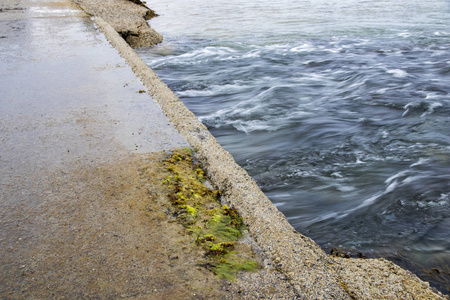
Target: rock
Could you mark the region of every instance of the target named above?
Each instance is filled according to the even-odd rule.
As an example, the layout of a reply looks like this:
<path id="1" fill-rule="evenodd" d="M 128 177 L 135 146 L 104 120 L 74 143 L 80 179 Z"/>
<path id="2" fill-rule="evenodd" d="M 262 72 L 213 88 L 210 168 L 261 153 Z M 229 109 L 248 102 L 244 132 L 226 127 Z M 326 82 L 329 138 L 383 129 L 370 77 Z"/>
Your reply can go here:
<path id="1" fill-rule="evenodd" d="M 148 25 L 147 21 L 158 14 L 141 4 L 137 4 L 127 0 L 72 0 L 77 4 L 87 13 L 95 17 L 100 17 L 110 24 L 127 42 L 132 48 L 150 47 L 162 42 L 163 37 Z"/>

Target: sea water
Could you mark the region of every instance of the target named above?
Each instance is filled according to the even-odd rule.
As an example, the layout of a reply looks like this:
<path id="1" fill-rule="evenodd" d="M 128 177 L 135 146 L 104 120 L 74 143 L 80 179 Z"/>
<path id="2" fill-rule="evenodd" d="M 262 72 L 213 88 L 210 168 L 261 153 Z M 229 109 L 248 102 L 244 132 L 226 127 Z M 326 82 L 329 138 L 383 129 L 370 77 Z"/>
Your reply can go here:
<path id="1" fill-rule="evenodd" d="M 368 256 L 385 256 L 412 270 L 448 294 L 450 273 L 450 0 L 409 1 L 319 0 L 311 1 L 225 0 L 207 1 L 159 0 L 146 3 L 161 16 L 151 20 L 150 25 L 163 35 L 165 40 L 161 45 L 148 49 L 140 49 L 139 53 L 149 65 L 209 129 L 221 144 L 252 177 L 297 230 L 318 242 L 325 251 L 338 248 Z"/>

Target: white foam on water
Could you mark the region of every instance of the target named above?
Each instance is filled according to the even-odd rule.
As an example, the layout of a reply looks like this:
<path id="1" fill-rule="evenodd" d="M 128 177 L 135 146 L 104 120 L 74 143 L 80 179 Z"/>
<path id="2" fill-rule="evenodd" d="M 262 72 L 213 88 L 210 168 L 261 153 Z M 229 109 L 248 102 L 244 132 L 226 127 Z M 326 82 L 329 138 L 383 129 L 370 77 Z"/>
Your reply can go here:
<path id="1" fill-rule="evenodd" d="M 427 93 L 425 99 L 427 100 L 434 99 L 442 97 L 436 93 Z"/>
<path id="2" fill-rule="evenodd" d="M 241 59 L 241 56 L 237 54 L 239 52 L 233 48 L 227 47 L 207 46 L 207 47 L 198 49 L 175 56 L 170 55 L 168 56 L 163 56 L 158 59 L 154 59 L 151 61 L 149 63 L 152 68 L 159 68 L 168 64 L 171 65 L 178 65 L 176 66 L 199 64 L 197 63 L 219 60 L 217 61 L 226 60 L 232 60 Z"/>
<path id="3" fill-rule="evenodd" d="M 326 77 L 325 75 L 317 73 L 311 73 L 313 72 L 306 74 L 306 78 L 309 80 L 319 81 L 323 81 Z"/>
<path id="4" fill-rule="evenodd" d="M 438 199 L 437 205 L 442 206 L 449 205 L 450 203 L 450 192 L 446 194 L 444 193 L 442 193 Z"/>
<path id="5" fill-rule="evenodd" d="M 289 50 L 291 52 L 312 52 L 316 50 L 316 47 L 308 43 L 306 43 L 299 46 L 295 47 L 294 47 Z"/>
<path id="6" fill-rule="evenodd" d="M 450 32 L 441 31 L 437 31 L 433 33 L 434 35 L 439 36 L 449 36 L 450 34 Z"/>
<path id="7" fill-rule="evenodd" d="M 314 177 L 315 178 L 319 177 L 311 171 L 307 171 L 299 169 L 295 170 L 294 169 L 292 173 L 287 175 L 287 177 L 301 177 L 310 178 Z"/>
<path id="8" fill-rule="evenodd" d="M 382 88 L 377 90 L 376 89 L 375 93 L 380 94 L 385 94 L 386 92 L 387 91 L 391 89 L 389 88 Z"/>
<path id="9" fill-rule="evenodd" d="M 361 208 L 366 207 L 370 205 L 376 201 L 377 199 L 383 195 L 383 193 L 376 193 L 375 195 L 363 201 L 361 204 L 354 208 L 347 210 L 337 217 L 339 219 L 345 217 L 351 213 Z"/>
<path id="10" fill-rule="evenodd" d="M 261 51 L 257 50 L 253 50 L 255 51 L 252 51 L 248 53 L 243 55 L 242 58 L 252 58 L 259 57 L 261 55 Z"/>
<path id="11" fill-rule="evenodd" d="M 421 117 L 424 117 L 433 113 L 434 113 L 435 109 L 439 107 L 442 107 L 443 105 L 442 103 L 438 102 L 431 102 L 429 106 L 428 107 L 427 111 L 422 114 Z"/>
<path id="12" fill-rule="evenodd" d="M 349 86 L 348 87 L 349 89 L 353 89 L 357 88 L 361 86 L 364 86 L 368 80 L 366 79 L 363 80 L 359 82 L 356 82 L 352 84 Z"/>
<path id="13" fill-rule="evenodd" d="M 273 126 L 262 123 L 264 122 L 258 121 L 247 121 L 249 122 L 241 123 L 233 122 L 232 124 L 236 129 L 245 133 L 249 133 L 255 131 L 274 131 L 278 130 L 278 127 Z"/>
<path id="14" fill-rule="evenodd" d="M 404 117 L 409 113 L 410 109 L 412 103 L 408 103 L 408 104 L 404 106 L 405 111 L 403 112 L 402 117 Z"/>
<path id="15" fill-rule="evenodd" d="M 248 85 L 230 84 L 226 84 L 224 85 L 212 85 L 207 88 L 209 89 L 203 90 L 192 89 L 190 90 L 178 91 L 176 92 L 177 96 L 182 97 L 198 97 L 211 96 L 229 94 L 233 94 L 242 92 L 252 87 Z"/>
<path id="16" fill-rule="evenodd" d="M 339 48 L 334 48 L 324 49 L 324 51 L 331 53 L 338 53 L 342 51 L 344 49 L 341 47 L 337 47 Z"/>
<path id="17" fill-rule="evenodd" d="M 450 193 L 444 194 L 446 193 L 443 193 L 439 196 L 441 197 L 437 200 L 444 201 L 449 201 L 450 197 Z"/>
<path id="18" fill-rule="evenodd" d="M 392 192 L 398 185 L 398 183 L 396 180 L 390 184 L 389 185 L 385 190 L 385 194 Z"/>
<path id="19" fill-rule="evenodd" d="M 393 180 L 403 176 L 409 173 L 411 171 L 407 170 L 402 170 L 404 171 L 401 171 L 385 180 L 386 185 L 387 184 L 390 184 L 392 181 Z"/>
<path id="20" fill-rule="evenodd" d="M 449 204 L 449 197 L 450 193 L 444 194 L 445 193 L 441 194 L 439 198 L 434 201 L 432 200 L 424 201 L 418 201 L 417 204 L 419 208 L 432 208 L 436 207 L 445 206 Z"/>
<path id="21" fill-rule="evenodd" d="M 410 37 L 412 34 L 409 32 L 401 32 L 403 33 L 399 33 L 398 36 L 405 38 Z"/>
<path id="22" fill-rule="evenodd" d="M 303 223 L 305 227 L 309 226 L 310 225 L 319 222 L 329 219 L 336 218 L 340 218 L 339 213 L 333 212 L 320 216 L 319 216 L 311 220 L 307 221 Z M 294 216 L 290 217 L 286 217 L 288 221 L 293 220 L 304 218 L 305 217 L 299 216 Z"/>
<path id="23" fill-rule="evenodd" d="M 411 168 L 421 165 L 425 164 L 430 161 L 429 159 L 421 158 L 417 161 L 417 162 L 410 165 L 409 167 Z"/>
<path id="24" fill-rule="evenodd" d="M 395 190 L 400 185 L 396 179 L 395 181 L 389 184 L 383 192 L 378 192 L 372 196 L 363 201 L 361 204 L 356 207 L 343 212 L 342 213 L 342 214 L 337 217 L 339 219 L 345 217 L 351 213 L 355 211 L 368 206 L 372 204 L 378 199 L 383 196 Z M 395 176 L 399 177 L 396 175 L 403 173 L 401 172 L 386 180 L 386 182 L 391 182 L 394 178 L 395 180 L 394 176 Z"/>
<path id="25" fill-rule="evenodd" d="M 334 186 L 331 184 L 326 184 L 324 185 L 319 185 L 315 187 L 311 188 L 311 190 L 318 191 L 326 190 Z M 319 178 L 321 178 L 321 176 L 316 176 Z"/>
<path id="26" fill-rule="evenodd" d="M 352 186 L 348 186 L 338 185 L 337 187 L 337 191 L 338 190 L 342 192 L 350 192 L 356 190 L 356 187 Z"/>
<path id="27" fill-rule="evenodd" d="M 360 160 L 359 156 L 356 160 L 356 164 L 365 164 L 365 162 L 361 160 Z"/>
<path id="28" fill-rule="evenodd" d="M 393 70 L 388 70 L 386 71 L 387 73 L 392 75 L 393 77 L 400 78 L 404 78 L 410 75 L 405 71 L 400 69 L 391 69 Z"/>
<path id="29" fill-rule="evenodd" d="M 344 176 L 338 172 L 335 172 L 331 174 L 331 176 L 339 178 L 343 178 Z"/>

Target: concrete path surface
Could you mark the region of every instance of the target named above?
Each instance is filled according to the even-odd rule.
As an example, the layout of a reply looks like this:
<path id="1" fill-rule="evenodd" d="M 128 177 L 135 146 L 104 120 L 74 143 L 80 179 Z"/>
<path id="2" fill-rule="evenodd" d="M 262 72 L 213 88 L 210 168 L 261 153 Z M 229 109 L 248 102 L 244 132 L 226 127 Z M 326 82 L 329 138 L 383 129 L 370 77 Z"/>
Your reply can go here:
<path id="1" fill-rule="evenodd" d="M 187 146 L 186 142 L 174 128 L 118 53 L 96 29 L 91 19 L 68 1 L 42 0 L 38 1 L 2 0 L 0 6 L 0 299 L 29 299 L 109 297 L 136 295 L 156 290 L 149 283 L 149 250 L 142 246 L 153 241 L 143 241 L 145 227 L 136 212 L 126 210 L 132 204 L 125 204 L 120 197 L 131 197 L 124 194 L 124 186 L 131 186 L 140 179 L 131 170 L 144 153 L 166 150 Z"/>

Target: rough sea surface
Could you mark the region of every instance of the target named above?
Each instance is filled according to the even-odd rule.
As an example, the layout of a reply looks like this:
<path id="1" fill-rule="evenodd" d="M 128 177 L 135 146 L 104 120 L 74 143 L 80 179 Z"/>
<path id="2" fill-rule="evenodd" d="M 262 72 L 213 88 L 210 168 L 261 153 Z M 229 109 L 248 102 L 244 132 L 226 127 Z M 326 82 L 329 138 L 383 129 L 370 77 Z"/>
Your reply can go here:
<path id="1" fill-rule="evenodd" d="M 369 256 L 385 256 L 412 270 L 445 293 L 449 293 L 450 279 L 450 0 L 372 1 L 341 0 L 337 1 L 250 0 L 202 1 L 161 0 L 146 3 L 161 16 L 149 22 L 166 40 L 155 48 L 139 50 L 139 54 L 249 173 L 295 228 L 318 242 L 327 252 L 334 247 Z"/>

